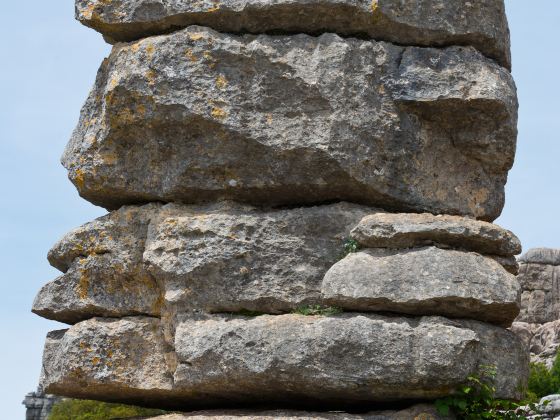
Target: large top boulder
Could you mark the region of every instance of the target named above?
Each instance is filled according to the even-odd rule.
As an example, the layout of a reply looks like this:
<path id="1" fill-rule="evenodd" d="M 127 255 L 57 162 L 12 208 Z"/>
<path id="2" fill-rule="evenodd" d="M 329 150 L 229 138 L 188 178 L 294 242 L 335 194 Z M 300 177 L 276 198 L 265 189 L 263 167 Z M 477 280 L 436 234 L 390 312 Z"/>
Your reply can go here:
<path id="1" fill-rule="evenodd" d="M 508 68 L 510 64 L 509 33 L 503 0 L 480 0 L 469 2 L 458 0 L 322 0 L 206 0 L 201 1 L 179 0 L 76 0 L 76 17 L 80 22 L 101 32 L 109 42 L 136 40 L 143 37 L 169 32 L 192 24 L 207 26 L 223 32 L 244 33 L 302 33 L 315 34 L 325 32 L 333 32 L 343 35 L 360 35 L 402 44 L 428 46 L 471 45 Z"/>
<path id="2" fill-rule="evenodd" d="M 81 195 L 92 202 L 113 209 L 125 204 L 154 201 L 197 202 L 230 199 L 257 205 L 277 206 L 345 200 L 394 210 L 467 215 L 491 221 L 500 214 L 504 201 L 504 185 L 515 154 L 517 110 L 516 88 L 509 72 L 475 50 L 464 46 L 439 49 L 397 46 L 383 42 L 345 39 L 331 33 L 316 37 L 301 34 L 293 36 L 234 36 L 196 26 L 167 35 L 149 38 L 133 44 L 118 44 L 102 66 L 94 88 L 82 111 L 81 119 L 62 159 Z"/>

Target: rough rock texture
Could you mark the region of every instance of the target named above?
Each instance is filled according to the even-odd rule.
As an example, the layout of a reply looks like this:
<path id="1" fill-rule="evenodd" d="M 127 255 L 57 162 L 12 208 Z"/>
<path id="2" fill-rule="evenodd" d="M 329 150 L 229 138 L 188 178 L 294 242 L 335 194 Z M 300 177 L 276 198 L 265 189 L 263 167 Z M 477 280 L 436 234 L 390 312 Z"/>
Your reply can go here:
<path id="1" fill-rule="evenodd" d="M 47 420 L 52 409 L 55 404 L 64 399 L 55 395 L 45 394 L 40 388 L 35 392 L 31 392 L 26 395 L 22 403 L 26 408 L 26 413 L 25 420 Z"/>
<path id="2" fill-rule="evenodd" d="M 452 322 L 443 318 L 395 318 L 373 315 L 344 314 L 330 317 L 293 315 L 263 316 L 253 318 L 226 316 L 181 322 L 176 332 L 174 353 L 170 352 L 161 332 L 160 321 L 153 318 L 93 319 L 79 323 L 67 330 L 51 334 L 47 342 L 42 381 L 45 391 L 72 396 L 124 401 L 132 403 L 185 408 L 230 406 L 257 402 L 297 407 L 320 404 L 323 408 L 357 406 L 375 402 L 439 397 L 447 394 L 459 385 L 482 364 L 496 364 L 499 372 L 498 395 L 505 398 L 519 398 L 519 386 L 527 377 L 527 359 L 523 347 L 513 333 L 473 321 Z"/>
<path id="3" fill-rule="evenodd" d="M 386 410 L 370 412 L 365 414 L 351 414 L 339 412 L 317 412 L 282 410 L 256 411 L 251 410 L 201 411 L 186 413 L 178 413 L 155 417 L 152 420 L 208 420 L 212 419 L 217 420 L 271 420 L 273 419 L 284 420 L 307 419 L 312 420 L 404 420 L 408 419 L 427 420 L 436 420 L 453 419 L 454 417 L 440 416 L 433 405 L 423 404 L 419 404 L 406 409 L 391 411 Z"/>
<path id="4" fill-rule="evenodd" d="M 159 315 L 163 292 L 142 262 L 149 221 L 157 214 L 161 206 L 153 204 L 140 207 L 125 207 L 70 232 L 49 251 L 49 262 L 65 274 L 44 286 L 38 294 L 33 304 L 33 311 L 43 317 L 69 323 L 73 323 L 96 316 Z"/>
<path id="5" fill-rule="evenodd" d="M 73 231 L 56 244 L 49 254 L 51 263 L 67 273 L 42 288 L 34 302 L 33 311 L 45 317 L 63 322 L 71 323 L 97 316 L 162 315 L 162 305 L 173 311 L 203 310 L 207 312 L 233 312 L 248 310 L 275 313 L 294 310 L 300 305 L 321 303 L 321 282 L 328 269 L 341 258 L 345 239 L 363 216 L 372 210 L 362 206 L 345 203 L 288 210 L 263 211 L 231 202 L 204 206 L 164 205 L 128 206 L 104 216 Z"/>
<path id="6" fill-rule="evenodd" d="M 76 0 L 76 16 L 78 20 L 104 34 L 109 41 L 130 41 L 151 35 L 163 33 L 191 25 L 204 25 L 223 32 L 246 33 L 310 33 L 333 32 L 343 35 L 365 35 L 380 40 L 392 41 L 402 44 L 432 46 L 457 45 L 472 45 L 509 68 L 510 64 L 509 33 L 503 0 L 479 0 L 472 2 L 441 0 L 402 1 L 396 0 L 339 0 L 277 0 L 213 0 L 194 2 L 183 0 Z"/>
<path id="7" fill-rule="evenodd" d="M 361 246 L 369 248 L 409 248 L 417 246 L 434 244 L 441 247 L 454 247 L 485 254 L 492 254 L 507 257 L 519 254 L 521 250 L 521 244 L 519 240 L 513 233 L 494 224 L 456 216 L 442 215 L 435 216 L 431 214 L 390 213 L 380 212 L 365 217 L 356 228 L 352 230 L 351 235 Z"/>
<path id="8" fill-rule="evenodd" d="M 531 361 L 545 363 L 550 368 L 554 361 L 557 352 L 560 347 L 560 266 L 560 250 L 543 248 L 537 248 L 530 250 L 519 258 L 520 268 L 518 279 L 522 289 L 520 314 L 512 326 L 512 330 L 521 338 L 531 353 Z"/>
<path id="9" fill-rule="evenodd" d="M 83 109 L 80 121 L 62 160 L 81 196 L 96 204 L 115 209 L 123 204 L 150 201 L 196 202 L 220 199 L 231 199 L 262 205 L 301 204 L 345 200 L 392 209 L 468 215 L 491 221 L 499 215 L 504 201 L 504 185 L 515 154 L 517 103 L 514 83 L 509 72 L 469 47 L 437 49 L 398 46 L 382 42 L 346 39 L 330 33 L 320 36 L 232 36 L 201 27 L 189 27 L 184 30 L 134 43 L 117 45 L 102 66 L 94 88 Z"/>
<path id="10" fill-rule="evenodd" d="M 494 260 L 475 253 L 451 250 L 444 250 L 434 247 L 426 247 L 401 250 L 379 249 L 369 249 L 349 255 L 330 269 L 325 276 L 322 286 L 322 294 L 328 304 L 354 311 L 386 311 L 421 315 L 432 314 L 476 319 L 493 323 L 509 326 L 519 313 L 519 299 L 520 289 L 517 280 Z"/>

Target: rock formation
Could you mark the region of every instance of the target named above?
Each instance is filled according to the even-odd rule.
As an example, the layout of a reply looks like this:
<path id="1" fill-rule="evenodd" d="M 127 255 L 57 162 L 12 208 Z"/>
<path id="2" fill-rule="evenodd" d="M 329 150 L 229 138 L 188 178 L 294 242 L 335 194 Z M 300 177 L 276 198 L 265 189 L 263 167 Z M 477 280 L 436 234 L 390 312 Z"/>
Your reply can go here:
<path id="1" fill-rule="evenodd" d="M 519 259 L 520 267 L 518 279 L 522 288 L 521 311 L 512 328 L 530 349 L 532 361 L 544 363 L 550 368 L 560 347 L 560 250 L 543 248 L 530 249 Z"/>
<path id="2" fill-rule="evenodd" d="M 40 387 L 36 392 L 31 392 L 26 395 L 23 401 L 23 405 L 26 407 L 26 420 L 47 420 L 52 409 L 55 404 L 64 399 L 55 395 L 45 394 Z"/>
<path id="3" fill-rule="evenodd" d="M 519 337 L 506 329 L 519 314 L 520 288 L 515 276 L 520 243 L 514 234 L 491 223 L 500 214 L 504 201 L 504 185 L 516 151 L 517 92 L 509 70 L 509 34 L 502 0 L 467 2 L 435 0 L 291 1 L 76 0 L 77 18 L 116 44 L 102 66 L 62 160 L 81 196 L 110 210 L 108 214 L 69 233 L 49 252 L 49 260 L 63 275 L 41 288 L 32 310 L 43 317 L 71 324 L 69 329 L 48 333 L 41 383 L 49 393 L 181 410 L 212 410 L 175 418 L 226 418 L 229 414 L 250 418 L 292 418 L 305 409 L 305 418 L 399 418 L 435 414 L 433 407 L 422 405 L 403 410 L 403 406 L 449 396 L 484 365 L 496 365 L 498 397 L 520 399 L 528 375 L 528 354 Z M 355 416 L 313 413 L 327 410 L 369 411 L 373 414 Z"/>

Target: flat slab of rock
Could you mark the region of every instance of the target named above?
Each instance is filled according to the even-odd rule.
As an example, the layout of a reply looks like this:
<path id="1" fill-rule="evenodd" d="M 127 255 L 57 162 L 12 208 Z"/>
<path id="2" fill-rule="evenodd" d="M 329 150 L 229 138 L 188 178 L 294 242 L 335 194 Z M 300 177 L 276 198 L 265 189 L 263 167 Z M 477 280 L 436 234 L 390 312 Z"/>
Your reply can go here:
<path id="1" fill-rule="evenodd" d="M 94 88 L 83 109 L 80 122 L 64 154 L 63 162 L 83 198 L 111 209 L 125 204 L 153 201 L 178 201 L 188 203 L 229 199 L 260 205 L 297 205 L 345 200 L 393 210 L 467 215 L 484 220 L 494 220 L 503 208 L 505 182 L 515 154 L 517 110 L 516 88 L 509 72 L 470 47 L 437 49 L 400 46 L 327 34 L 317 37 L 300 34 L 293 36 L 236 36 L 192 26 L 172 34 L 148 38 L 133 44 L 118 44 L 102 66 Z"/>
<path id="2" fill-rule="evenodd" d="M 519 261 L 523 263 L 528 263 L 550 265 L 556 266 L 560 265 L 560 249 L 542 248 L 534 248 L 529 250 L 519 258 Z"/>
<path id="3" fill-rule="evenodd" d="M 331 0 L 268 1 L 264 0 L 213 0 L 194 2 L 183 0 L 113 0 L 76 0 L 76 17 L 82 23 L 104 34 L 109 41 L 130 41 L 151 35 L 164 33 L 191 25 L 204 25 L 223 32 L 246 33 L 312 33 L 333 32 L 343 35 L 365 35 L 378 39 L 404 44 L 430 46 L 461 45 L 472 45 L 505 66 L 510 67 L 509 33 L 503 0 L 479 0 L 475 2 L 431 0 L 404 2 L 396 0 Z"/>
<path id="4" fill-rule="evenodd" d="M 71 324 L 96 316 L 115 317 L 131 315 L 147 315 L 156 316 L 160 314 L 163 301 L 163 289 L 142 262 L 148 227 L 151 219 L 159 213 L 161 205 L 152 204 L 141 207 L 133 206 L 122 208 L 74 230 L 69 233 L 53 247 L 49 253 L 49 262 L 65 274 L 46 284 L 38 293 L 33 304 L 33 312 L 43 317 Z"/>
<path id="5" fill-rule="evenodd" d="M 291 311 L 302 305 L 321 304 L 321 282 L 328 269 L 340 259 L 344 251 L 344 244 L 352 228 L 372 209 L 358 205 L 343 203 L 313 207 L 266 211 L 232 203 L 220 203 L 206 206 L 168 205 L 128 206 L 102 217 L 71 232 L 55 245 L 49 254 L 50 263 L 66 272 L 61 277 L 42 288 L 35 300 L 32 311 L 46 318 L 71 323 L 97 316 L 159 315 L 166 310 L 180 311 L 235 312 L 245 310 L 272 313 Z"/>
<path id="6" fill-rule="evenodd" d="M 283 410 L 271 410 L 267 411 L 249 410 L 200 411 L 188 413 L 178 413 L 155 417 L 152 420 L 204 420 L 208 419 L 223 420 L 270 420 L 274 419 L 285 420 L 305 419 L 314 420 L 402 420 L 407 419 L 430 420 L 438 420 L 451 419 L 455 417 L 440 416 L 433 405 L 423 404 L 419 404 L 406 409 L 377 411 L 364 414 L 353 414 L 338 412 L 318 412 Z"/>
<path id="7" fill-rule="evenodd" d="M 427 247 L 402 250 L 370 249 L 350 254 L 331 268 L 324 277 L 321 291 L 326 303 L 350 311 L 386 311 L 400 313 L 428 315 L 433 314 L 451 317 L 476 319 L 505 326 L 509 326 L 519 313 L 520 286 L 516 279 L 494 260 L 475 253 Z"/>
<path id="8" fill-rule="evenodd" d="M 351 236 L 362 246 L 368 248 L 408 248 L 433 244 L 464 249 L 484 254 L 491 254 L 508 257 L 519 254 L 521 250 L 521 244 L 518 238 L 510 231 L 490 223 L 457 216 L 407 213 L 376 213 L 365 217 L 356 228 L 352 230 Z"/>
<path id="9" fill-rule="evenodd" d="M 517 398 L 527 378 L 528 360 L 523 346 L 512 332 L 473 321 L 452 322 L 443 318 L 399 318 L 374 315 L 346 314 L 328 317 L 292 315 L 248 317 L 226 316 L 197 320 L 186 320 L 179 324 L 175 336 L 175 352 L 171 351 L 163 337 L 160 321 L 153 318 L 93 319 L 76 324 L 68 330 L 51 334 L 47 340 L 41 384 L 47 392 L 73 397 L 90 398 L 181 409 L 281 403 L 286 407 L 322 406 L 324 410 L 335 405 L 339 408 L 352 405 L 423 398 L 435 398 L 449 394 L 481 365 L 496 364 L 498 371 L 497 395 L 502 398 Z"/>

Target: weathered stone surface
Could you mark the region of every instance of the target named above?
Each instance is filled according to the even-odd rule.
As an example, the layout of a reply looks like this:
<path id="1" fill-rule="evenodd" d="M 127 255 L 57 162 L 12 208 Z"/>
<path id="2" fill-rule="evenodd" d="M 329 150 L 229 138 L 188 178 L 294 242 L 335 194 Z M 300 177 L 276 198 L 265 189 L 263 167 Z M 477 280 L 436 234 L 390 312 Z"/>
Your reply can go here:
<path id="1" fill-rule="evenodd" d="M 173 353 L 170 353 L 163 339 L 159 320 L 155 318 L 141 317 L 121 318 L 123 319 L 95 318 L 81 322 L 68 329 L 49 334 L 44 354 L 41 384 L 46 392 L 64 396 L 112 401 L 126 401 L 149 404 L 161 399 L 164 394 L 172 392 L 173 384 L 172 375 Z"/>
<path id="2" fill-rule="evenodd" d="M 331 268 L 325 276 L 321 290 L 323 297 L 328 304 L 351 311 L 385 311 L 421 315 L 439 315 L 462 318 L 470 318 L 509 326 L 519 313 L 519 301 L 520 287 L 516 279 L 492 259 L 471 252 L 444 250 L 434 247 L 427 247 L 401 250 L 377 249 L 369 249 L 349 255 Z"/>
<path id="3" fill-rule="evenodd" d="M 207 26 L 220 31 L 240 33 L 244 32 L 259 33 L 273 32 L 304 33 L 333 32 L 344 35 L 364 35 L 401 44 L 432 46 L 457 45 L 472 45 L 509 68 L 510 64 L 509 33 L 503 0 L 480 0 L 473 2 L 442 0 L 403 1 L 393 0 L 323 0 L 270 1 L 256 0 L 217 0 L 198 2 L 179 0 L 112 0 L 76 0 L 76 17 L 82 23 L 97 30 L 106 36 L 109 42 L 120 41 L 131 41 L 146 36 L 163 33 L 193 24 Z"/>
<path id="4" fill-rule="evenodd" d="M 522 322 L 537 323 L 541 324 L 554 321 L 560 318 L 560 267 L 556 266 L 538 263 L 526 263 L 522 262 L 520 266 L 520 271 L 518 277 L 522 290 L 521 301 L 521 311 L 517 320 Z"/>
<path id="5" fill-rule="evenodd" d="M 208 419 L 221 420 L 270 420 L 274 419 L 285 420 L 301 419 L 318 420 L 408 420 L 412 419 L 423 420 L 441 420 L 455 418 L 450 416 L 440 416 L 433 405 L 423 404 L 419 404 L 406 409 L 391 411 L 387 410 L 381 411 L 377 411 L 364 414 L 353 414 L 338 412 L 316 412 L 284 410 L 271 410 L 267 411 L 247 410 L 201 411 L 186 413 L 178 413 L 161 416 L 153 418 L 155 420 L 204 420 Z"/>
<path id="6" fill-rule="evenodd" d="M 352 238 L 366 248 L 409 248 L 418 246 L 435 244 L 441 246 L 460 248 L 484 254 L 493 254 L 507 257 L 521 253 L 521 244 L 519 240 L 513 233 L 494 224 L 457 216 L 443 215 L 400 213 L 383 213 L 379 212 L 365 217 L 351 233 Z"/>
<path id="7" fill-rule="evenodd" d="M 556 266 L 560 265 L 560 249 L 540 248 L 534 248 L 529 250 L 524 254 L 520 257 L 519 261 L 523 263 L 529 263 L 551 265 Z"/>
<path id="8" fill-rule="evenodd" d="M 371 208 L 346 203 L 281 210 L 265 211 L 233 203 L 219 203 L 205 206 L 167 205 L 128 206 L 113 212 L 70 233 L 57 244 L 50 253 L 50 263 L 66 271 L 63 276 L 42 288 L 35 301 L 33 311 L 45 317 L 71 323 L 97 316 L 161 315 L 163 304 L 173 311 L 201 310 L 211 312 L 250 310 L 272 313 L 290 311 L 301 305 L 321 303 L 321 282 L 326 271 L 341 258 L 344 242 L 351 230 Z"/>
<path id="9" fill-rule="evenodd" d="M 517 104 L 514 82 L 507 71 L 468 46 L 437 49 L 398 46 L 382 42 L 341 38 L 329 33 L 316 38 L 307 35 L 283 36 L 232 36 L 201 27 L 189 27 L 184 30 L 130 44 L 118 44 L 102 66 L 94 88 L 82 112 L 80 122 L 62 159 L 81 195 L 96 204 L 115 209 L 123 204 L 151 201 L 197 202 L 220 199 L 232 199 L 262 205 L 287 205 L 344 200 L 399 210 L 469 215 L 484 220 L 494 220 L 503 208 L 505 179 L 514 159 L 516 132 Z"/>
<path id="10" fill-rule="evenodd" d="M 33 312 L 43 317 L 69 323 L 73 323 L 96 316 L 122 316 L 143 314 L 148 315 L 159 315 L 163 290 L 142 263 L 149 221 L 158 213 L 161 206 L 153 204 L 140 207 L 125 207 L 100 218 L 69 233 L 53 247 L 49 254 L 49 260 L 52 265 L 64 272 L 62 276 L 44 286 L 38 294 L 33 304 Z"/>
<path id="11" fill-rule="evenodd" d="M 519 264 L 514 256 L 508 257 L 499 256 L 493 255 L 486 255 L 489 257 L 493 259 L 501 265 L 510 273 L 517 276 L 519 273 Z"/>
<path id="12" fill-rule="evenodd" d="M 554 362 L 557 353 L 560 348 L 560 320 L 549 322 L 542 324 L 531 324 L 523 322 L 513 322 L 511 329 L 515 334 L 519 336 L 530 353 L 532 362 L 543 363 L 550 369 Z"/>
<path id="13" fill-rule="evenodd" d="M 367 401 L 386 401 L 402 399 L 433 398 L 447 394 L 460 383 L 481 364 L 496 364 L 499 371 L 498 394 L 505 397 L 518 397 L 518 387 L 526 381 L 528 366 L 528 354 L 513 333 L 472 321 L 451 322 L 441 318 L 391 318 L 374 315 L 346 314 L 332 317 L 306 317 L 294 315 L 264 316 L 251 319 L 229 319 L 182 322 L 177 329 L 175 346 L 179 362 L 175 377 L 175 385 L 184 389 L 241 400 L 248 399 L 279 401 L 289 396 L 288 401 L 304 398 L 336 404 L 349 404 Z"/>
<path id="14" fill-rule="evenodd" d="M 281 404 L 285 407 L 305 407 L 321 405 L 322 409 L 347 407 L 384 401 L 436 398 L 450 393 L 482 364 L 496 364 L 498 369 L 498 396 L 515 399 L 527 376 L 527 360 L 522 346 L 513 333 L 474 321 L 453 322 L 442 318 L 397 318 L 374 315 L 344 314 L 330 317 L 291 315 L 248 317 L 225 316 L 196 320 L 184 320 L 176 330 L 174 354 L 165 342 L 160 321 L 154 318 L 138 317 L 115 319 L 96 318 L 78 323 L 68 330 L 51 333 L 47 339 L 41 383 L 46 392 L 69 396 L 182 409 L 263 404 Z"/>

